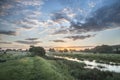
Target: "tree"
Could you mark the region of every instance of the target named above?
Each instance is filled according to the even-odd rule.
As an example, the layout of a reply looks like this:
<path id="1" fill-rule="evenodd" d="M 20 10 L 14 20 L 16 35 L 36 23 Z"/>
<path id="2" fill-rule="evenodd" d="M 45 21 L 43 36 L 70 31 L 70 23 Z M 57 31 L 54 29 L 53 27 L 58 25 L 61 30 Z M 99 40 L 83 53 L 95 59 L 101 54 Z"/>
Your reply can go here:
<path id="1" fill-rule="evenodd" d="M 63 50 L 59 50 L 59 52 L 63 53 Z"/>
<path id="2" fill-rule="evenodd" d="M 97 46 L 92 50 L 95 52 L 104 53 L 108 53 L 112 52 L 112 47 L 107 45 L 103 45 L 101 46 Z"/>
<path id="3" fill-rule="evenodd" d="M 72 53 L 73 52 L 77 52 L 75 51 L 77 50 L 73 49 L 68 50 Z"/>
<path id="4" fill-rule="evenodd" d="M 51 52 L 55 52 L 55 49 L 54 48 L 50 48 L 49 51 Z"/>
<path id="5" fill-rule="evenodd" d="M 68 49 L 65 49 L 62 51 L 67 52 L 68 52 Z"/>
<path id="6" fill-rule="evenodd" d="M 41 57 L 45 56 L 45 52 L 46 53 L 44 48 L 42 47 L 40 47 L 30 46 L 29 50 L 33 55 L 34 57 L 34 55 L 43 56 Z"/>

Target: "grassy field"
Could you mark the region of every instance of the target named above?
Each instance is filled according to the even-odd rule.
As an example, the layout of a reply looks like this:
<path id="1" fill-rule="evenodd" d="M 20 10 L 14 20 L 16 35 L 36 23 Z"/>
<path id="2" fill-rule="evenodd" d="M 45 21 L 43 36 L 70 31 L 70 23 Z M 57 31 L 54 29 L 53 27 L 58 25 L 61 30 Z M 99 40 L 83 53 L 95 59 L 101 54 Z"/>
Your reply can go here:
<path id="1" fill-rule="evenodd" d="M 54 55 L 60 56 L 64 56 L 68 57 L 77 58 L 80 60 L 85 60 L 83 59 L 87 60 L 91 60 L 89 61 L 94 60 L 98 61 L 96 62 L 104 63 L 108 63 L 108 65 L 110 61 L 111 62 L 120 63 L 120 54 L 95 54 L 89 53 L 85 54 L 87 53 L 83 54 L 67 54 L 69 53 L 65 54 L 67 53 L 60 54 L 54 53 Z"/>
<path id="2" fill-rule="evenodd" d="M 79 63 L 71 61 L 68 61 L 63 59 L 59 59 L 51 57 L 49 57 L 43 58 L 38 56 L 30 57 L 30 55 L 28 54 L 21 57 L 20 57 L 16 54 L 7 54 L 2 57 L 0 57 L 0 58 L 4 59 L 8 59 L 6 60 L 8 61 L 0 63 L 0 80 L 120 80 L 120 73 L 111 72 L 107 71 L 102 71 L 95 69 L 86 69 L 84 68 L 85 64 L 83 63 Z M 9 55 L 11 57 L 6 57 Z"/>
<path id="3" fill-rule="evenodd" d="M 3 63 L 0 63 L 0 80 L 73 80 L 73 78 L 66 72 L 69 70 L 64 69 L 64 70 L 59 67 L 59 68 L 55 66 L 56 64 L 56 62 L 54 61 L 46 60 L 40 57 L 36 56 L 37 57 L 26 57 L 21 59 L 13 60 L 8 61 Z"/>

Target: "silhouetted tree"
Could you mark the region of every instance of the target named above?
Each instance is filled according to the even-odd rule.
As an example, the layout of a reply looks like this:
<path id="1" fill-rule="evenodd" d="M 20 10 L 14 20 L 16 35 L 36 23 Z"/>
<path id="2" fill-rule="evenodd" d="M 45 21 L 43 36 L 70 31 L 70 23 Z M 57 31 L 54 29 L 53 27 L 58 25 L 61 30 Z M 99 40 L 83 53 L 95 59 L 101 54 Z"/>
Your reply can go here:
<path id="1" fill-rule="evenodd" d="M 6 49 L 6 51 L 12 51 L 12 49 Z"/>
<path id="2" fill-rule="evenodd" d="M 68 49 L 65 49 L 62 51 L 67 52 L 68 52 Z"/>
<path id="3" fill-rule="evenodd" d="M 112 52 L 112 47 L 107 45 L 103 45 L 101 46 L 95 46 L 97 47 L 93 48 L 93 52 L 94 52 L 97 53 L 95 52 L 103 53 L 107 53 Z"/>
<path id="4" fill-rule="evenodd" d="M 51 52 L 55 52 L 55 49 L 54 48 L 50 48 L 49 51 Z"/>
<path id="5" fill-rule="evenodd" d="M 46 53 L 44 48 L 42 47 L 40 47 L 30 46 L 29 51 L 34 55 L 32 56 L 36 55 L 41 56 L 45 56 L 45 52 Z"/>
<path id="6" fill-rule="evenodd" d="M 63 50 L 59 50 L 59 52 L 63 53 Z"/>
<path id="7" fill-rule="evenodd" d="M 84 52 L 91 52 L 91 50 L 89 49 L 85 49 Z"/>

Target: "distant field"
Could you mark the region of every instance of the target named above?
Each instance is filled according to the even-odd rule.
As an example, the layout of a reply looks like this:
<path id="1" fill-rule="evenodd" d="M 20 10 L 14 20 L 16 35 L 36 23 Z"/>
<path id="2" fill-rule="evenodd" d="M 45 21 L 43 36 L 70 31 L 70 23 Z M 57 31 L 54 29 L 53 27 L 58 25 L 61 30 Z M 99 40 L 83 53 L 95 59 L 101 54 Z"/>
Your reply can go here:
<path id="1" fill-rule="evenodd" d="M 85 64 L 83 63 L 79 63 L 62 59 L 55 58 L 51 56 L 51 57 L 42 58 L 42 57 L 37 56 L 31 57 L 29 52 L 25 52 L 23 56 L 23 53 L 21 52 L 17 53 L 13 52 L 15 53 L 11 53 L 5 54 L 6 55 L 0 57 L 0 59 L 5 59 L 8 61 L 0 63 L 0 80 L 120 80 L 120 73 L 111 72 L 107 71 L 102 71 L 95 69 L 86 69 L 84 68 Z M 80 55 L 81 54 L 72 54 L 72 57 Z M 65 56 L 69 56 L 71 55 L 65 54 L 58 54 L 61 55 Z M 91 53 L 90 57 L 92 55 Z M 86 55 L 88 55 L 87 53 Z M 97 57 L 97 54 L 96 55 Z M 116 56 L 117 58 L 117 55 Z"/>

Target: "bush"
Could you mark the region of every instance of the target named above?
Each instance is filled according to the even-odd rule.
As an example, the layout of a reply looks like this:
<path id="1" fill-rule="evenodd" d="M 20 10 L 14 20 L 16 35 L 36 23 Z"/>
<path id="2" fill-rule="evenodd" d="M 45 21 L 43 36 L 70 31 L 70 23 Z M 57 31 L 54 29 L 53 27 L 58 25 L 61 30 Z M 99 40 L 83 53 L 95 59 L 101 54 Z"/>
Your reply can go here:
<path id="1" fill-rule="evenodd" d="M 42 47 L 40 47 L 30 46 L 29 50 L 33 55 L 34 57 L 36 55 L 41 56 L 45 56 L 45 49 Z"/>

